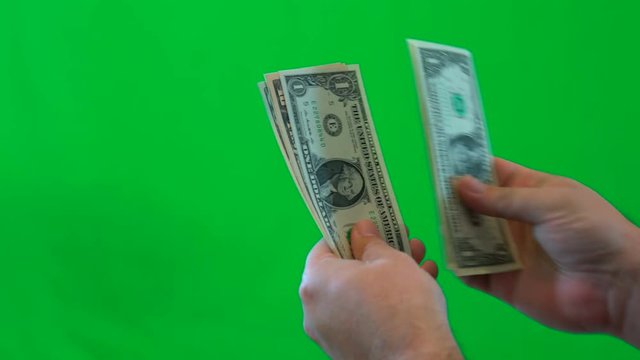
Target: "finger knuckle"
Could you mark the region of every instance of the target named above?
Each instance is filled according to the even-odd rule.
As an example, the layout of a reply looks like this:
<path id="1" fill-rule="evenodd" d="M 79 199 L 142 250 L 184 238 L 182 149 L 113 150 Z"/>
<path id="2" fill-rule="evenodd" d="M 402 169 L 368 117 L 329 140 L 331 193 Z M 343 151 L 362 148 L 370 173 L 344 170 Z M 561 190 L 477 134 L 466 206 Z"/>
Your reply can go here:
<path id="1" fill-rule="evenodd" d="M 303 280 L 299 288 L 299 296 L 301 299 L 303 303 L 307 304 L 312 302 L 315 296 L 314 297 L 314 292 L 313 287 L 309 282 L 308 280 Z"/>
<path id="2" fill-rule="evenodd" d="M 577 189 L 575 188 L 580 188 L 584 187 L 584 185 L 578 181 L 570 178 L 561 176 L 557 176 L 556 179 L 559 183 L 560 184 L 568 188 Z"/>
<path id="3" fill-rule="evenodd" d="M 306 335 L 310 337 L 312 340 L 317 341 L 317 334 L 315 330 L 315 328 L 312 322 L 305 316 L 304 320 L 303 321 L 303 328 Z"/>
<path id="4" fill-rule="evenodd" d="M 556 192 L 556 196 L 554 197 L 557 207 L 574 208 L 580 200 L 580 194 L 572 188 L 561 188 Z"/>

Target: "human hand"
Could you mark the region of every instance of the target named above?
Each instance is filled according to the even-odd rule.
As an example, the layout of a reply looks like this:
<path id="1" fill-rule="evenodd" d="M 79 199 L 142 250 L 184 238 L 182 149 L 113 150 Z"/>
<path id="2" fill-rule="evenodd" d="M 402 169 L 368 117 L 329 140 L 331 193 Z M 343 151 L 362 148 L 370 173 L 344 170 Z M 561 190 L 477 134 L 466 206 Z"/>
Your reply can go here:
<path id="1" fill-rule="evenodd" d="M 507 218 L 523 264 L 523 270 L 486 275 L 470 276 L 462 279 L 469 285 L 496 296 L 537 320 L 551 327 L 574 332 L 604 332 L 612 334 L 640 347 L 640 231 L 598 194 L 576 181 L 532 170 L 501 159 L 495 159 L 495 166 L 500 187 L 485 185 L 468 175 L 457 181 L 456 187 L 463 203 L 476 212 L 491 216 Z"/>
<path id="2" fill-rule="evenodd" d="M 304 331 L 334 359 L 456 359 L 462 358 L 449 328 L 444 297 L 434 278 L 438 272 L 434 262 L 427 261 L 420 268 L 416 263 L 421 261 L 425 253 L 424 246 L 417 240 L 410 241 L 414 259 L 403 253 L 393 249 L 382 241 L 374 224 L 368 221 L 360 221 L 351 232 L 352 248 L 355 260 L 344 260 L 335 256 L 323 240 L 318 242 L 308 256 L 300 290 L 304 313 Z"/>

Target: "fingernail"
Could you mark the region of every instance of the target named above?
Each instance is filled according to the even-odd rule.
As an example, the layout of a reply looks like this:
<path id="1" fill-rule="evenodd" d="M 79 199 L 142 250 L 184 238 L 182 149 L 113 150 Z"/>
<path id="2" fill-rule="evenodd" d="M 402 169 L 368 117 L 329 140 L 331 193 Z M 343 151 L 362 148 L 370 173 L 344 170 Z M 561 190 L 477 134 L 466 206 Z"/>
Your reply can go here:
<path id="1" fill-rule="evenodd" d="M 473 177 L 471 177 L 471 181 L 469 181 L 467 186 L 466 189 L 467 192 L 472 193 L 477 195 L 481 194 L 485 191 L 486 187 L 486 185 L 477 179 Z"/>
<path id="2" fill-rule="evenodd" d="M 358 235 L 366 237 L 373 236 L 379 236 L 379 233 L 377 228 L 375 224 L 372 222 L 368 220 L 363 220 L 365 221 L 360 221 L 357 225 L 355 231 L 356 231 Z"/>

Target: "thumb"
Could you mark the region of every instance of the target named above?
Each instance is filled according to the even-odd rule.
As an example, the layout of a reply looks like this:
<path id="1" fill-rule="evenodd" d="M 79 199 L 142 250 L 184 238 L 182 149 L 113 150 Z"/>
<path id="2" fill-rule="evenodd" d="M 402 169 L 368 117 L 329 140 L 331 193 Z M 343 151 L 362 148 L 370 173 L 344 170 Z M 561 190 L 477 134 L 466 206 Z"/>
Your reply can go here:
<path id="1" fill-rule="evenodd" d="M 368 220 L 362 220 L 353 227 L 351 234 L 351 245 L 353 254 L 356 260 L 369 261 L 384 257 L 390 251 L 394 251 L 381 238 L 377 228 L 375 224 Z"/>
<path id="2" fill-rule="evenodd" d="M 556 193 L 556 189 L 548 188 L 514 187 L 501 187 L 485 184 L 467 174 L 456 182 L 455 187 L 464 205 L 481 214 L 536 224 L 541 223 L 557 210 L 563 206 L 562 201 L 563 197 Z"/>

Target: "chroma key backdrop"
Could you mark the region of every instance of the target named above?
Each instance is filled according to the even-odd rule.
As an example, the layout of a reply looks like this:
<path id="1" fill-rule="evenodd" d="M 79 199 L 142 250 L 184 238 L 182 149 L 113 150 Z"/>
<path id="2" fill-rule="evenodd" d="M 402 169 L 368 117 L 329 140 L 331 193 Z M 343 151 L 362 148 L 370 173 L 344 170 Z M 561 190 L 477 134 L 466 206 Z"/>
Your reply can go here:
<path id="1" fill-rule="evenodd" d="M 321 236 L 289 174 L 273 134 L 256 85 L 265 72 L 338 62 L 360 64 L 378 135 L 402 215 L 414 235 L 426 243 L 428 255 L 444 267 L 437 208 L 406 38 L 413 38 L 466 48 L 473 52 L 494 154 L 536 169 L 572 177 L 596 190 L 638 225 L 640 204 L 638 135 L 640 131 L 638 23 L 639 9 L 636 1 L 451 1 L 413 0 L 340 1 L 78 0 L 5 0 L 0 3 L 0 359 L 326 359 L 326 355 L 304 334 L 298 288 L 307 252 Z M 610 336 L 568 334 L 544 327 L 500 301 L 470 289 L 444 268 L 438 280 L 446 296 L 452 330 L 469 359 L 630 359 L 640 357 L 640 351 Z"/>

